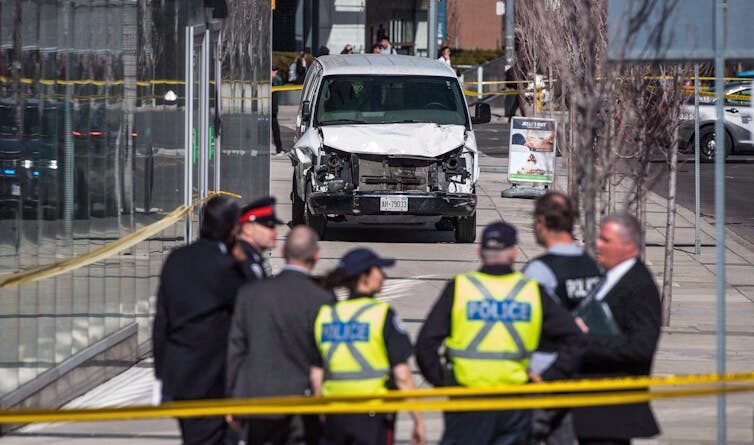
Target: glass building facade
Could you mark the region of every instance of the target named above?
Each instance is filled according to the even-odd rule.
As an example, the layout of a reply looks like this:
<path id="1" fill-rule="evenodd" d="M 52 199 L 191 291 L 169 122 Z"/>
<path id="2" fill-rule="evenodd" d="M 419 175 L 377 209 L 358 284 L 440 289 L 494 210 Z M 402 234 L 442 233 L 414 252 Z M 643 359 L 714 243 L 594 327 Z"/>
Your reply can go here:
<path id="1" fill-rule="evenodd" d="M 163 218 L 167 213 L 213 190 L 231 191 L 248 200 L 269 193 L 270 2 L 254 0 L 215 1 L 203 0 L 1 0 L 0 5 L 0 281 L 17 271 L 50 264 L 92 251 Z M 148 352 L 155 298 L 161 266 L 169 251 L 196 236 L 196 214 L 126 251 L 68 273 L 19 286 L 4 286 L 0 290 L 0 395 L 10 393 L 124 327 L 136 325 L 140 350 Z"/>

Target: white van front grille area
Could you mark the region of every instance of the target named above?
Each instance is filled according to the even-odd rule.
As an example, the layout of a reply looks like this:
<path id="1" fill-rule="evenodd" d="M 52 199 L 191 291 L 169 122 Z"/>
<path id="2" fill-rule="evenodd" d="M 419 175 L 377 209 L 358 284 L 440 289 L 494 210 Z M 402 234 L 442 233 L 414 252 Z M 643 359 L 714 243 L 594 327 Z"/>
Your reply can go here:
<path id="1" fill-rule="evenodd" d="M 431 191 L 432 177 L 435 177 L 436 165 L 434 161 L 402 158 L 393 158 L 374 156 L 364 157 L 360 155 L 358 165 L 359 191 L 415 191 L 424 192 Z"/>

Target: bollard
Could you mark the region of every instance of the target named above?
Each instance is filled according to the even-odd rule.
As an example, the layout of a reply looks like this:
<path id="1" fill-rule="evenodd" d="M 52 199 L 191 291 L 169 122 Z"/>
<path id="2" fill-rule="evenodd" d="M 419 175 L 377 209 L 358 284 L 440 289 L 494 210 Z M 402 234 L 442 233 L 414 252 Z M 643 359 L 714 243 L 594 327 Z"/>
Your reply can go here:
<path id="1" fill-rule="evenodd" d="M 483 98 L 483 66 L 478 64 L 477 69 L 477 99 L 480 100 Z"/>

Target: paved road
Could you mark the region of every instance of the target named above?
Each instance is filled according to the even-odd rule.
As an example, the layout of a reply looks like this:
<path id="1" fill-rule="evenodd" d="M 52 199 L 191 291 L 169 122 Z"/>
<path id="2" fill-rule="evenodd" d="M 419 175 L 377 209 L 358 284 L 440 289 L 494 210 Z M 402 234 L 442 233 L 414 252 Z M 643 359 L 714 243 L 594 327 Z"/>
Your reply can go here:
<path id="1" fill-rule="evenodd" d="M 726 195 L 726 227 L 745 239 L 750 243 L 754 243 L 754 199 L 752 195 L 754 188 L 754 155 L 738 155 L 729 157 L 726 167 L 725 179 Z M 679 204 L 693 211 L 695 206 L 694 167 L 693 156 L 682 155 L 678 175 L 678 187 L 677 198 Z M 714 164 L 701 163 L 700 168 L 700 182 L 701 214 L 709 223 L 714 223 Z M 667 175 L 653 187 L 653 191 L 664 197 L 667 197 Z M 660 171 L 663 167 L 660 163 L 653 165 L 654 171 Z"/>

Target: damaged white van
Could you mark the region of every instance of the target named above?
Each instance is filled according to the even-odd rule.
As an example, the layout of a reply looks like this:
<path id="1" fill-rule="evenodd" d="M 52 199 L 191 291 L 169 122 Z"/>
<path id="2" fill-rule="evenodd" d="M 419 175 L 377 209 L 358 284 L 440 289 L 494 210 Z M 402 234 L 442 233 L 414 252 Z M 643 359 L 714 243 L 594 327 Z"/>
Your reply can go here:
<path id="1" fill-rule="evenodd" d="M 334 55 L 317 58 L 307 72 L 297 118 L 297 141 L 289 154 L 294 166 L 292 186 L 293 222 L 307 224 L 324 237 L 328 222 L 350 220 L 367 223 L 402 223 L 435 222 L 437 229 L 455 230 L 455 241 L 465 243 L 474 242 L 476 234 L 476 204 L 475 185 L 479 175 L 478 153 L 472 124 L 490 122 L 490 107 L 483 103 L 476 104 L 474 119 L 470 117 L 462 87 L 452 69 L 433 59 L 403 56 L 359 55 Z"/>

